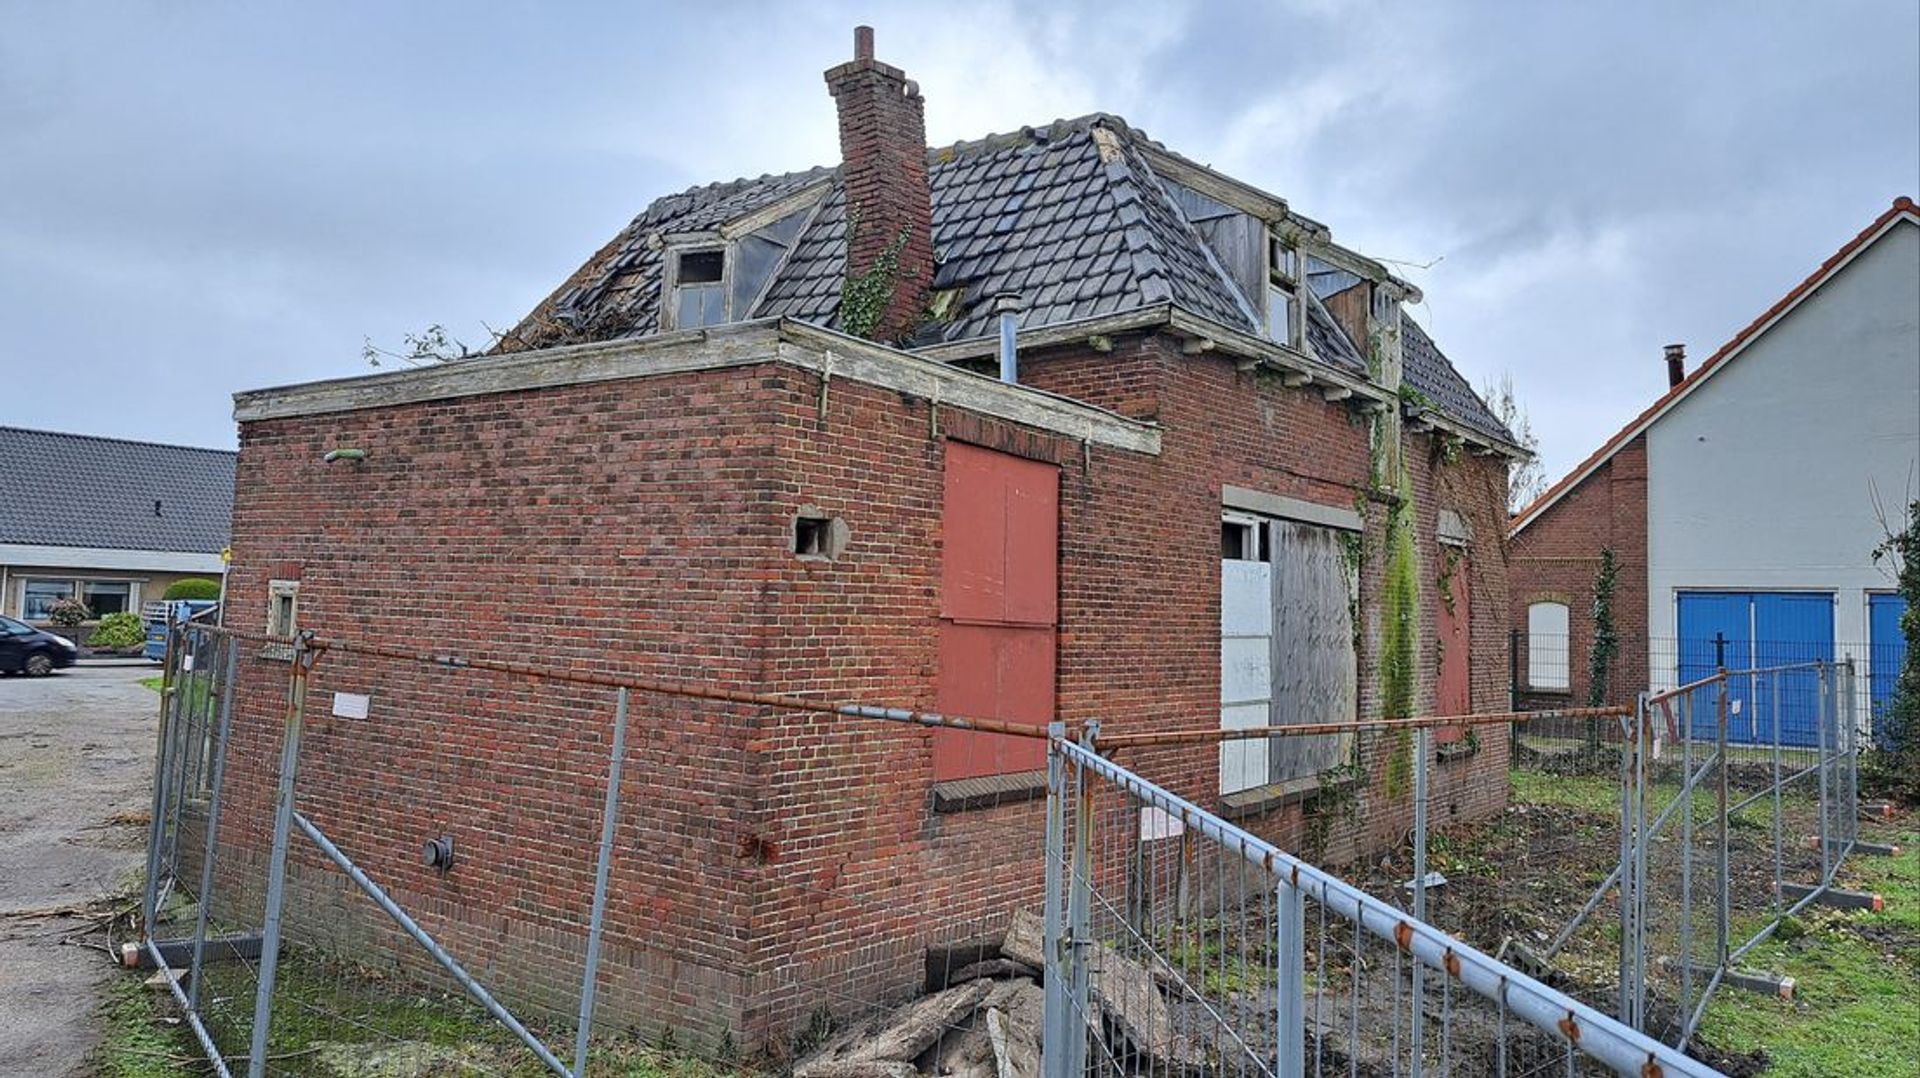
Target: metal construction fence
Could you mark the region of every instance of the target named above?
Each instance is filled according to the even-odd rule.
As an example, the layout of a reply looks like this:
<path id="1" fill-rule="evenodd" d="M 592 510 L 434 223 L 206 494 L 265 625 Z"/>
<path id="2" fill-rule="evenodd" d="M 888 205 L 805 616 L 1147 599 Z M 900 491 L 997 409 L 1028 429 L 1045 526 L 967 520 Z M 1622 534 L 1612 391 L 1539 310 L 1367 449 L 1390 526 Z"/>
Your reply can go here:
<path id="1" fill-rule="evenodd" d="M 164 671 L 139 962 L 159 969 L 212 1070 L 220 1075 L 312 1074 L 369 1064 L 399 1073 L 503 1066 L 580 1075 L 637 1028 L 706 1055 L 746 1051 L 749 1030 L 696 1027 L 707 999 L 750 1000 L 770 1025 L 789 1017 L 883 1009 L 941 981 L 980 939 L 1001 935 L 1021 894 L 1040 904 L 1041 787 L 973 792 L 970 808 L 1026 804 L 1027 816 L 954 848 L 991 875 L 999 864 L 1029 867 L 1032 881 L 1009 880 L 970 903 L 915 902 L 907 885 L 783 870 L 790 854 L 756 837 L 752 752 L 792 754 L 791 781 L 765 795 L 806 819 L 787 828 L 800 846 L 820 835 L 846 845 L 883 845 L 892 826 L 872 809 L 895 798 L 887 753 L 923 750 L 925 740 L 895 735 L 930 728 L 960 738 L 948 764 L 981 772 L 1017 738 L 1044 752 L 1046 728 L 784 696 L 600 667 L 568 668 L 427 654 L 339 639 L 281 639 L 189 622 L 174 627 Z M 796 911 L 784 944 L 751 959 L 736 937 L 754 901 Z M 850 790 L 845 775 L 820 762 L 841 758 L 865 777 Z M 765 886 L 745 882 L 764 866 Z"/>
<path id="2" fill-rule="evenodd" d="M 1596 665 L 1593 642 L 1589 637 L 1511 629 L 1508 662 L 1510 696 L 1517 710 L 1549 709 L 1588 703 L 1630 707 L 1643 691 L 1662 692 L 1709 677 L 1719 670 L 1769 669 L 1848 661 L 1856 672 L 1851 691 L 1864 749 L 1876 743 L 1867 739 L 1891 699 L 1895 680 L 1905 652 L 1904 637 L 1882 634 L 1869 641 L 1732 639 L 1723 634 L 1700 637 L 1649 637 L 1627 633 L 1617 639 L 1610 655 Z M 1789 746 L 1813 747 L 1814 684 L 1809 675 L 1783 681 L 1779 689 L 1784 707 L 1782 737 Z M 1596 733 L 1608 740 L 1619 740 L 1621 730 L 1613 724 L 1545 720 L 1528 726 L 1535 737 L 1582 738 Z M 1773 733 L 1757 725 L 1754 712 L 1742 710 L 1732 714 L 1728 737 L 1735 743 L 1769 745 Z"/>
<path id="3" fill-rule="evenodd" d="M 1398 905 L 1373 897 L 1097 754 L 1095 738 L 1076 745 L 1061 732 L 1052 745 L 1047 846 L 1045 1074 L 1050 1078 L 1084 1075 L 1350 1075 L 1715 1074 L 1709 1067 L 1451 937 Z"/>
<path id="4" fill-rule="evenodd" d="M 1741 961 L 1789 918 L 1823 897 L 1859 838 L 1858 766 L 1862 701 L 1851 661 L 1799 663 L 1716 673 L 1668 691 L 1644 697 L 1633 713 L 1621 719 L 1619 861 L 1578 913 L 1532 961 L 1552 961 L 1579 935 L 1612 932 L 1618 936 L 1617 1016 L 1682 1048 L 1692 1040 L 1714 992 L 1731 981 L 1770 992 L 1780 990 L 1779 980 L 1767 972 L 1742 970 Z"/>
<path id="5" fill-rule="evenodd" d="M 402 1073 L 497 1067 L 574 1075 L 622 1069 L 609 1043 L 632 1035 L 634 1014 L 699 1012 L 707 996 L 748 1000 L 770 1027 L 806 1018 L 784 1060 L 847 1037 L 929 992 L 937 999 L 1004 953 L 1022 910 L 1042 910 L 1045 999 L 1020 961 L 967 1009 L 934 1014 L 913 1051 L 942 1074 L 997 1058 L 1026 999 L 1051 1078 L 1095 1072 L 1140 1074 L 1713 1073 L 1442 931 L 1425 917 L 1432 732 L 1446 726 L 1505 733 L 1508 713 L 1349 724 L 1413 738 L 1413 887 L 1376 898 L 1187 801 L 1100 753 L 1174 745 L 1210 762 L 1228 738 L 1314 735 L 1318 726 L 1111 735 L 759 693 L 599 666 L 550 667 L 426 654 L 344 640 L 280 639 L 191 623 L 174 628 L 165 669 L 140 957 L 160 971 L 215 1074 L 325 1074 L 353 1064 Z M 918 727 L 948 740 L 943 767 L 986 777 L 943 784 L 973 812 L 929 818 Z M 936 892 L 886 859 L 907 830 L 939 833 L 935 871 L 967 886 Z M 1001 781 L 1010 740 L 1046 747 L 1037 787 Z M 767 915 L 751 958 L 734 937 L 744 903 Z M 756 796 L 723 780 L 758 768 L 786 776 Z M 785 850 L 754 832 L 760 810 L 783 816 Z M 723 1055 L 736 1032 L 707 1030 L 684 1048 Z"/>

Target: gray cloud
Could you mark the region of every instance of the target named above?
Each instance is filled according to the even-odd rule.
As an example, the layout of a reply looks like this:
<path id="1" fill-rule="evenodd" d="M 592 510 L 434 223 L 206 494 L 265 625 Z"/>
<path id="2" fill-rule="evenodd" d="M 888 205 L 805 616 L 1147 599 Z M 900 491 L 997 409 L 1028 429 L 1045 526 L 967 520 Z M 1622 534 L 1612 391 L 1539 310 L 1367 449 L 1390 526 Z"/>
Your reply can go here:
<path id="1" fill-rule="evenodd" d="M 293 11 L 224 3 L 33 6 L 0 0 L 0 416 L 0 422 L 214 445 L 232 444 L 232 390 L 356 372 L 363 335 L 386 342 L 435 321 L 473 341 L 520 316 L 653 196 L 698 182 L 830 162 L 837 148 L 820 70 L 846 55 L 853 22 L 876 22 L 882 54 L 921 80 L 936 142 L 1099 109 L 1119 113 L 1179 151 L 1277 192 L 1359 249 L 1399 260 L 1430 297 L 1422 318 L 1477 383 L 1511 370 L 1554 474 L 1571 465 L 1661 389 L 1660 344 L 1684 339 L 1701 358 L 1899 195 L 1920 188 L 1920 11 L 1912 5 L 1114 4 L 867 7 L 856 5 L 338 5 Z"/>

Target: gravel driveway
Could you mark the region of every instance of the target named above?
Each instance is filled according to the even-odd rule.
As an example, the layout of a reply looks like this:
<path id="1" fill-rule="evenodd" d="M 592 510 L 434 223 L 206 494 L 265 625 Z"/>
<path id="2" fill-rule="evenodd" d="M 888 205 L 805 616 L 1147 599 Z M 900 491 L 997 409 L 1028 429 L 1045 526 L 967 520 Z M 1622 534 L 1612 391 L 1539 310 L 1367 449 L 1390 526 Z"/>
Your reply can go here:
<path id="1" fill-rule="evenodd" d="M 0 1076 L 85 1074 L 84 1061 L 97 1039 L 95 1013 L 101 984 L 115 972 L 109 958 L 98 949 L 60 942 L 86 925 L 85 919 L 57 911 L 86 905 L 129 884 L 142 864 L 159 696 L 138 682 L 159 672 L 154 665 L 81 666 L 44 678 L 0 677 Z"/>

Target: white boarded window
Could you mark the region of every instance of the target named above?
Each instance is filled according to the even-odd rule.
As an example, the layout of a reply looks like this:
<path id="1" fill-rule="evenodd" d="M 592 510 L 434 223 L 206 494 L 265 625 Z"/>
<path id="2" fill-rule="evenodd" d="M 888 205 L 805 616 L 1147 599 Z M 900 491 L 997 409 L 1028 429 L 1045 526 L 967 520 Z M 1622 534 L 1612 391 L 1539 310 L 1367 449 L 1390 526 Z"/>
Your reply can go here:
<path id="1" fill-rule="evenodd" d="M 1570 687 L 1569 642 L 1570 621 L 1568 605 L 1554 601 L 1543 601 L 1529 604 L 1528 611 L 1528 684 L 1531 689 L 1567 691 Z"/>

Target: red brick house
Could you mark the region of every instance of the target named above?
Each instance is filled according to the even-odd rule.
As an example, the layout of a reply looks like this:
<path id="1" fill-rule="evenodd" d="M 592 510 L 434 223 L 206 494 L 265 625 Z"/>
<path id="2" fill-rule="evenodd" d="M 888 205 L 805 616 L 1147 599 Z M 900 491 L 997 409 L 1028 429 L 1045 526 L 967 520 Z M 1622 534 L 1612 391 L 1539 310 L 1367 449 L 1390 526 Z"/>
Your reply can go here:
<path id="1" fill-rule="evenodd" d="M 826 72 L 841 124 L 841 166 L 702 187 L 656 201 L 484 357 L 422 369 L 244 393 L 231 591 L 235 610 L 266 609 L 271 591 L 297 595 L 297 625 L 331 636 L 424 635 L 480 655 L 1036 722 L 1097 720 L 1115 732 L 1504 709 L 1508 601 L 1503 536 L 1506 463 L 1520 450 L 1402 305 L 1418 293 L 1273 195 L 1189 161 L 1104 114 L 929 151 L 917 89 L 860 37 L 856 59 Z M 823 1004 L 900 993 L 920 979 L 908 951 L 1038 899 L 1042 760 L 1037 742 L 656 700 L 642 705 L 653 740 L 622 818 L 602 1003 L 633 1020 L 764 1040 Z M 299 782 L 304 809 L 452 947 L 484 950 L 512 994 L 536 995 L 580 941 L 545 911 L 584 905 L 596 828 L 606 704 L 548 693 L 456 699 L 328 658 L 315 684 L 389 702 L 378 734 L 339 720 L 312 735 Z M 1333 859 L 1396 840 L 1408 823 L 1407 739 L 1362 734 L 1138 752 L 1129 762 L 1287 842 L 1300 842 L 1300 803 L 1332 768 L 1352 765 L 1361 811 L 1327 851 Z M 1505 738 L 1453 742 L 1432 781 L 1437 819 L 1491 812 L 1505 800 Z M 293 887 L 306 905 L 344 910 L 316 859 L 301 855 Z M 275 705 L 263 692 L 239 721 L 260 760 L 273 752 Z M 418 836 L 453 833 L 461 866 L 442 876 L 414 863 Z M 998 379 L 997 316 L 1017 311 L 1017 373 Z M 355 936 L 345 913 L 303 927 L 295 904 L 294 936 Z M 360 463 L 322 463 L 343 446 L 365 451 Z"/>

